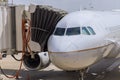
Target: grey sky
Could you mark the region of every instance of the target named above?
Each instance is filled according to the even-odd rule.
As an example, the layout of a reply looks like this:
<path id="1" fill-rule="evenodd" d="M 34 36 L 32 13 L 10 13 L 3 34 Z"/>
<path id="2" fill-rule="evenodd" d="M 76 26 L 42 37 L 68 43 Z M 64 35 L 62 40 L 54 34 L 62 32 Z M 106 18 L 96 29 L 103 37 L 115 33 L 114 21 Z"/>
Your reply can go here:
<path id="1" fill-rule="evenodd" d="M 15 4 L 25 4 L 29 5 L 30 4 L 42 4 L 51 5 L 58 8 L 63 9 L 69 11 L 67 12 L 77 11 L 81 9 L 97 10 L 109 10 L 116 9 L 120 9 L 120 0 L 13 0 Z M 10 0 L 9 0 L 10 2 L 12 1 Z"/>
<path id="2" fill-rule="evenodd" d="M 80 2 L 81 9 L 95 10 L 107 10 L 120 9 L 120 0 L 79 0 Z"/>
<path id="3" fill-rule="evenodd" d="M 76 11 L 80 10 L 80 1 L 78 0 L 13 0 L 15 4 L 27 4 L 25 5 L 34 4 L 39 4 L 52 5 L 52 6 L 66 10 L 70 12 L 72 11 Z M 8 1 L 11 3 L 11 0 Z"/>

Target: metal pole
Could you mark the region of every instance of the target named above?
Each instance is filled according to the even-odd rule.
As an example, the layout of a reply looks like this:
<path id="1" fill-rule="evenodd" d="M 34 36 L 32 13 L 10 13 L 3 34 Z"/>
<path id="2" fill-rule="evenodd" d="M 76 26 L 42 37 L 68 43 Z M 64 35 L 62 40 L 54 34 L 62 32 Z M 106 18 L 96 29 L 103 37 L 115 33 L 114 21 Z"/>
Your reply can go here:
<path id="1" fill-rule="evenodd" d="M 12 6 L 13 4 L 13 0 L 12 1 Z"/>

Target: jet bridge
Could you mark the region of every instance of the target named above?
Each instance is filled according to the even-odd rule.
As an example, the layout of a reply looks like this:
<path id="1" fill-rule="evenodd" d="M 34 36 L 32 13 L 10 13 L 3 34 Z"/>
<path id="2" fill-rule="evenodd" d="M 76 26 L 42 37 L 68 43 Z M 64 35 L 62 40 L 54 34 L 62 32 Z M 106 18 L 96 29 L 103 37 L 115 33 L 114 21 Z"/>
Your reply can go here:
<path id="1" fill-rule="evenodd" d="M 0 6 L 0 20 L 1 18 L 0 26 L 1 30 L 0 31 L 0 52 L 13 53 L 16 51 L 22 51 L 22 20 L 24 13 L 25 7 L 24 5 L 13 5 L 11 6 Z M 31 41 L 36 42 L 41 45 L 41 51 L 47 51 L 47 41 L 49 37 L 53 32 L 58 21 L 67 14 L 67 12 L 60 9 L 54 8 L 52 6 L 42 5 L 30 5 L 29 7 L 29 11 L 25 11 L 25 12 L 29 14 L 25 14 L 26 16 L 30 18 L 31 24 Z"/>
<path id="2" fill-rule="evenodd" d="M 25 6 L 19 5 L 14 5 L 10 6 L 9 5 L 5 6 L 0 6 L 0 21 L 1 19 L 0 26 L 0 51 L 2 54 L 13 55 L 11 56 L 17 60 L 14 55 L 15 54 L 19 53 L 23 53 L 24 56 L 22 56 L 23 62 L 26 68 L 30 70 L 36 70 L 44 68 L 48 66 L 50 62 L 48 54 L 48 53 L 44 51 L 47 51 L 47 42 L 49 37 L 53 32 L 58 21 L 62 19 L 67 13 L 67 12 L 60 9 L 54 8 L 52 6 L 42 5 L 30 5 L 28 11 L 25 10 Z M 32 49 L 34 48 L 39 48 L 37 49 Z"/>

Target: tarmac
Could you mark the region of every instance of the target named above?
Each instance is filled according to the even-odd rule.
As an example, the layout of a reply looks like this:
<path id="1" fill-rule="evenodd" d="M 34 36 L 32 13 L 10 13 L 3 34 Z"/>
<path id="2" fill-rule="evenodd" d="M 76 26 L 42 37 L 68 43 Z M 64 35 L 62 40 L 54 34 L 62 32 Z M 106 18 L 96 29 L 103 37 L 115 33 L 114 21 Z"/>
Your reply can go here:
<path id="1" fill-rule="evenodd" d="M 36 71 L 28 71 L 23 65 L 21 72 L 20 70 L 20 74 L 19 79 L 12 79 L 6 78 L 0 71 L 0 80 L 79 80 L 79 73 L 75 71 L 71 72 L 67 72 L 59 69 L 52 64 L 50 64 L 50 66 L 42 70 Z M 107 72 L 100 75 L 96 75 L 96 74 L 93 75 L 90 73 L 86 75 L 84 80 L 120 80 L 120 70 L 119 66 L 117 67 L 113 70 L 111 72 Z M 2 59 L 0 62 L 0 64 L 5 73 L 10 76 L 14 74 L 16 74 L 14 73 L 18 70 L 20 63 L 19 61 L 15 61 L 11 56 L 7 56 L 7 57 Z M 101 66 L 103 66 L 102 64 Z"/>

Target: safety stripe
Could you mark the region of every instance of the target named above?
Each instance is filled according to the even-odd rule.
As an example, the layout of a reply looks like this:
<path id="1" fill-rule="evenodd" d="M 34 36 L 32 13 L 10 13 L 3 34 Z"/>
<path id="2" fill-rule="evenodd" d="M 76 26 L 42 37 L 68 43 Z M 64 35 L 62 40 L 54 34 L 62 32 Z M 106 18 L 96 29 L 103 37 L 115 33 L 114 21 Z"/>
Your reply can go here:
<path id="1" fill-rule="evenodd" d="M 93 50 L 106 47 L 115 43 L 111 43 L 103 46 L 92 48 L 81 50 L 74 51 L 66 52 L 54 52 L 48 51 L 48 53 L 70 53 L 77 52 L 81 52 L 86 51 Z"/>

